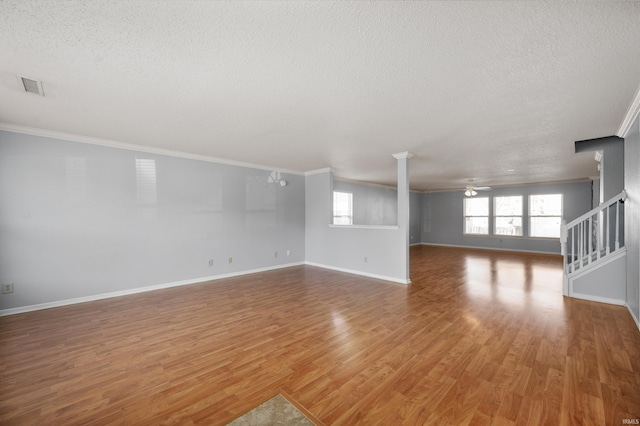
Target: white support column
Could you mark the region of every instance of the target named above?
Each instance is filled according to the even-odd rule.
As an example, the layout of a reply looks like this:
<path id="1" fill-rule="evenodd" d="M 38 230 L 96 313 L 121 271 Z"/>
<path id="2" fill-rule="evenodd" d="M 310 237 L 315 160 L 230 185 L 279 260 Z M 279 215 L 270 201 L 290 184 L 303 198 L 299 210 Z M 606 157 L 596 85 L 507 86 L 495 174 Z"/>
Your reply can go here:
<path id="1" fill-rule="evenodd" d="M 408 152 L 400 152 L 392 155 L 397 161 L 397 202 L 398 226 L 401 239 L 402 248 L 404 255 L 404 262 L 406 266 L 406 270 L 405 277 L 408 284 L 410 281 L 410 260 L 409 256 L 410 234 L 410 208 L 409 204 L 410 200 L 409 185 L 409 159 L 414 155 Z"/>

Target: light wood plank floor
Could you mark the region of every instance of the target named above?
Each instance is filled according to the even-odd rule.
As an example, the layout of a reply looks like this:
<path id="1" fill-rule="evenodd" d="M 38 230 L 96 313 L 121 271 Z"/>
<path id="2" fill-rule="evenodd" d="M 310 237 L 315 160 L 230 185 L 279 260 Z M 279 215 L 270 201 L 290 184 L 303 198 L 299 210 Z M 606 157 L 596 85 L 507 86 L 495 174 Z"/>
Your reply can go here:
<path id="1" fill-rule="evenodd" d="M 423 246 L 411 248 L 413 285 L 407 286 L 310 267 L 299 267 L 0 318 L 0 425 L 183 424 L 225 424 L 283 390 L 327 425 L 376 424 L 390 425 L 413 424 L 576 424 L 621 425 L 624 419 L 640 419 L 640 334 L 626 308 L 561 297 L 561 257 Z"/>

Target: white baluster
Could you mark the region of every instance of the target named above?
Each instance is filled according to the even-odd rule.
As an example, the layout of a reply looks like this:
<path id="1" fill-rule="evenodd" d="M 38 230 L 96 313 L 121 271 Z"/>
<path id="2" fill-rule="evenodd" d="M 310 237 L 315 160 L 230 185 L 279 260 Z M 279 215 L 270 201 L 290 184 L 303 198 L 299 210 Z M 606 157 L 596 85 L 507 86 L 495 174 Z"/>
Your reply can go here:
<path id="1" fill-rule="evenodd" d="M 584 240 L 584 231 L 583 233 L 584 225 L 583 227 L 584 221 L 581 221 L 579 225 L 579 251 L 578 256 L 579 254 L 579 262 L 578 266 L 581 267 L 583 266 Z"/>
<path id="2" fill-rule="evenodd" d="M 608 255 L 610 252 L 610 211 L 609 207 L 607 207 L 606 212 L 606 216 L 607 218 L 605 226 L 606 228 L 606 254 Z"/>
<path id="3" fill-rule="evenodd" d="M 574 272 L 575 268 L 575 256 L 576 252 L 575 247 L 576 249 L 575 234 L 575 224 L 571 229 L 571 265 L 570 272 Z"/>
<path id="4" fill-rule="evenodd" d="M 589 216 L 588 221 L 588 231 L 587 229 L 588 235 L 588 241 L 587 252 L 588 258 L 587 263 L 591 265 L 592 259 L 592 229 L 593 224 L 592 220 L 592 216 Z"/>
<path id="5" fill-rule="evenodd" d="M 619 209 L 620 202 L 616 202 L 616 237 L 615 244 L 616 250 L 618 250 L 620 246 L 619 245 L 619 230 L 620 226 Z"/>
<path id="6" fill-rule="evenodd" d="M 596 259 L 599 260 L 601 256 L 601 245 L 602 247 L 601 236 L 600 228 L 601 224 L 601 213 L 599 212 L 595 214 L 595 227 L 592 231 L 596 240 L 596 242 L 594 250 L 596 250 Z"/>

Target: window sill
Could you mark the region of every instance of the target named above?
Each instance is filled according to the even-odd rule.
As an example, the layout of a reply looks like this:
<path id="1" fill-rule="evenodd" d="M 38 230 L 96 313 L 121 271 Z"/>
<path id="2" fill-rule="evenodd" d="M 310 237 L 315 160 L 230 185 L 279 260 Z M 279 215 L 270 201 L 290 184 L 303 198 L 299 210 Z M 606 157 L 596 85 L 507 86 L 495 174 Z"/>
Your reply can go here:
<path id="1" fill-rule="evenodd" d="M 331 228 L 356 229 L 367 229 L 390 230 L 397 230 L 400 228 L 396 225 L 341 225 L 329 224 L 330 229 Z"/>

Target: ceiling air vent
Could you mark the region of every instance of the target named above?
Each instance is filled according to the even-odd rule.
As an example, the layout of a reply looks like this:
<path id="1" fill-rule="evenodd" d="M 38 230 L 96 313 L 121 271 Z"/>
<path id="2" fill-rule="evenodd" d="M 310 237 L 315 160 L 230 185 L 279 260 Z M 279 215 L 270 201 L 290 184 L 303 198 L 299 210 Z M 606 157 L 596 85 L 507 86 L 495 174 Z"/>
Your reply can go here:
<path id="1" fill-rule="evenodd" d="M 21 76 L 17 76 L 21 82 L 25 92 L 30 93 L 36 94 L 44 97 L 44 92 L 42 82 L 25 77 Z"/>

